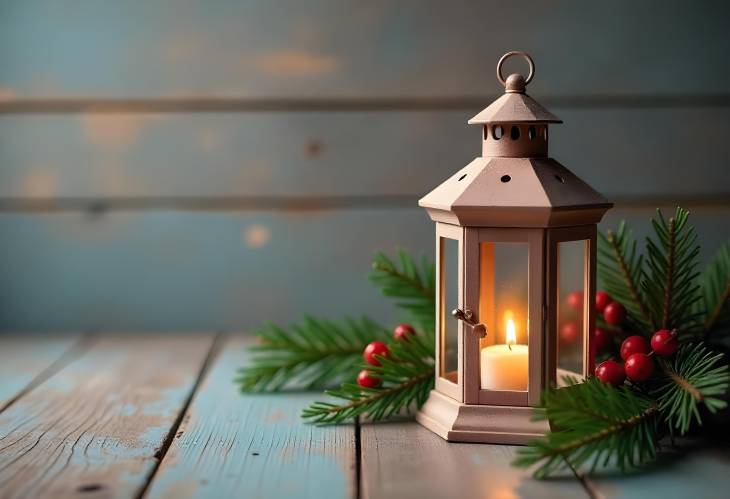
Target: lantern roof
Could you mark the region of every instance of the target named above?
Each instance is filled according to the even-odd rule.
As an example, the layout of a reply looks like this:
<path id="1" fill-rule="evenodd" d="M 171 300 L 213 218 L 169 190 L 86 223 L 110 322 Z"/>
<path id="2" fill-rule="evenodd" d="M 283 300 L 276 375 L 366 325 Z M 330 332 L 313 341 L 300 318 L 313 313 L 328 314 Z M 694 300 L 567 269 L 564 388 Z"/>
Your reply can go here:
<path id="1" fill-rule="evenodd" d="M 419 206 L 426 208 L 432 220 L 465 226 L 516 227 L 544 227 L 565 226 L 598 223 L 604 214 L 613 204 L 553 158 L 478 157 L 420 200 Z"/>
<path id="2" fill-rule="evenodd" d="M 505 86 L 505 94 L 468 122 L 484 125 L 483 156 L 475 159 L 420 200 L 419 206 L 426 208 L 432 220 L 464 226 L 515 227 L 555 227 L 598 223 L 612 204 L 603 196 L 554 159 L 547 157 L 547 124 L 562 122 L 525 93 L 525 88 L 534 75 L 534 64 L 529 56 L 522 52 L 510 52 L 501 58 L 497 67 L 498 80 Z M 527 78 L 517 74 L 510 75 L 505 81 L 501 76 L 501 67 L 504 60 L 513 55 L 522 55 L 530 63 L 530 72 Z M 511 123 L 510 136 L 502 135 L 505 123 Z"/>
<path id="3" fill-rule="evenodd" d="M 562 123 L 562 121 L 532 98 L 525 93 L 509 92 L 503 95 L 467 122 L 470 124 L 483 124 L 499 122 L 529 123 L 533 122 L 540 123 Z"/>

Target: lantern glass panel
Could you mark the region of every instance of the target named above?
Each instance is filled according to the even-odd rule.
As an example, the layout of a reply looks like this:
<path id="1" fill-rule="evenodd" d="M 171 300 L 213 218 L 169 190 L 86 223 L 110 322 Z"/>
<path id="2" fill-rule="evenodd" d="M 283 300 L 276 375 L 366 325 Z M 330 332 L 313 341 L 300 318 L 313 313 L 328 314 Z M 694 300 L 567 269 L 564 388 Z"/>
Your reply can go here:
<path id="1" fill-rule="evenodd" d="M 459 307 L 459 241 L 453 239 L 440 237 L 441 248 L 440 271 L 441 292 L 440 307 L 440 329 L 441 345 L 440 376 L 454 383 L 458 383 L 458 320 L 451 315 L 451 311 Z"/>
<path id="2" fill-rule="evenodd" d="M 557 249 L 558 263 L 557 330 L 558 335 L 557 348 L 557 386 L 564 386 L 563 377 L 567 375 L 578 377 L 582 377 L 585 369 L 586 327 L 586 312 L 585 307 L 588 302 L 586 294 L 586 260 L 588 245 L 588 240 L 558 242 Z"/>
<path id="3" fill-rule="evenodd" d="M 529 296 L 528 291 L 529 247 L 527 242 L 480 242 L 479 318 L 487 327 L 488 334 L 480 340 L 480 386 L 481 390 L 506 391 L 526 391 L 528 387 L 528 366 Z"/>

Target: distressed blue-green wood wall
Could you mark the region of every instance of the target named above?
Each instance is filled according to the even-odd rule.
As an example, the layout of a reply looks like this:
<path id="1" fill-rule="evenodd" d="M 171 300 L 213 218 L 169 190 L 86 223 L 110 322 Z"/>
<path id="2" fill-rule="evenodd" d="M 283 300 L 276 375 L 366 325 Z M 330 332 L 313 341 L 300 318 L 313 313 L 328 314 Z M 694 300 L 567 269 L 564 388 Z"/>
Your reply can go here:
<path id="1" fill-rule="evenodd" d="M 493 74 L 497 58 L 508 49 L 529 50 L 537 64 L 537 76 L 528 91 L 565 121 L 551 130 L 551 154 L 617 203 L 602 227 L 627 219 L 640 235 L 647 233 L 653 206 L 684 205 L 692 211 L 706 259 L 730 233 L 730 37 L 727 29 L 730 7 L 726 2 L 599 2 L 279 1 L 162 1 L 94 2 L 17 0 L 0 3 L 0 330 L 245 330 L 266 319 L 288 322 L 307 312 L 332 316 L 367 313 L 388 321 L 397 319 L 388 302 L 376 294 L 365 279 L 373 250 L 401 247 L 433 254 L 432 223 L 415 205 L 417 198 L 480 153 L 479 131 L 465 122 L 500 93 Z"/>

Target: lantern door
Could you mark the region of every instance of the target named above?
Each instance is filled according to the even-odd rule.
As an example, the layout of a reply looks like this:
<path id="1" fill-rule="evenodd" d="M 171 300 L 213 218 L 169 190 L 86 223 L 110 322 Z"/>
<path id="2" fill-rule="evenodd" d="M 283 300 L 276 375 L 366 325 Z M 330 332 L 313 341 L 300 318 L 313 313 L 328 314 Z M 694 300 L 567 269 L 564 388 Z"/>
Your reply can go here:
<path id="1" fill-rule="evenodd" d="M 594 371 L 594 348 L 592 338 L 595 327 L 595 272 L 590 271 L 596 267 L 596 225 L 548 229 L 547 248 L 548 281 L 547 286 L 547 301 L 549 313 L 547 328 L 548 345 L 546 378 L 551 385 L 564 386 L 566 376 L 581 379 Z"/>
<path id="2" fill-rule="evenodd" d="M 437 267 L 436 278 L 437 302 L 436 331 L 436 376 L 435 389 L 463 403 L 463 348 L 464 324 L 452 316 L 452 310 L 464 307 L 463 299 L 464 253 L 463 228 L 439 222 L 436 227 L 436 257 Z"/>
<path id="3" fill-rule="evenodd" d="M 465 233 L 465 306 L 476 312 L 477 321 L 486 327 L 487 335 L 481 338 L 466 324 L 464 335 L 465 360 L 464 373 L 465 402 L 470 404 L 524 406 L 539 402 L 543 381 L 542 356 L 543 347 L 543 229 L 481 228 L 466 228 Z"/>

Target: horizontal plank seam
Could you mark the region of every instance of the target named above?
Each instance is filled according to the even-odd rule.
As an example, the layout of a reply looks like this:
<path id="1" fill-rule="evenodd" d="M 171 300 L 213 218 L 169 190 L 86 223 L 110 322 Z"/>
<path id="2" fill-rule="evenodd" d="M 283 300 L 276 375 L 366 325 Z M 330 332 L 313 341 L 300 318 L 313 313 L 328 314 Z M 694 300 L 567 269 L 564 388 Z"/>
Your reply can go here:
<path id="1" fill-rule="evenodd" d="M 305 211 L 312 210 L 413 208 L 417 206 L 418 196 L 410 195 L 351 195 L 349 196 L 232 196 L 208 197 L 200 196 L 122 197 L 99 198 L 87 197 L 66 197 L 43 199 L 21 198 L 0 198 L 0 213 L 65 212 L 84 212 L 100 215 L 109 211 L 231 211 L 239 210 L 252 211 Z M 730 206 L 730 193 L 710 193 L 702 195 L 693 195 L 668 193 L 652 195 L 606 195 L 618 207 L 652 207 L 662 205 L 680 205 L 693 207 L 714 206 Z"/>
<path id="2" fill-rule="evenodd" d="M 408 97 L 404 96 L 382 97 L 352 97 L 330 98 L 307 97 L 279 98 L 178 97 L 136 98 L 55 98 L 9 99 L 0 102 L 0 114 L 34 114 L 121 113 L 202 113 L 277 112 L 324 111 L 358 112 L 363 111 L 426 111 L 479 109 L 495 99 L 498 95 L 445 97 Z M 649 95 L 645 94 L 548 96 L 541 97 L 540 101 L 550 107 L 569 109 L 574 108 L 637 108 L 724 107 L 730 106 L 730 93 L 715 93 L 711 94 L 679 94 Z"/>
<path id="3" fill-rule="evenodd" d="M 149 489 L 177 433 L 192 402 L 215 359 L 216 359 L 227 339 L 226 335 L 222 333 L 217 333 L 213 339 L 211 346 L 198 372 L 196 379 L 187 396 L 177 416 L 163 442 L 160 448 L 155 452 L 154 457 L 156 461 L 135 499 L 142 499 Z"/>
<path id="4" fill-rule="evenodd" d="M 0 407 L 0 413 L 4 412 L 24 396 L 59 372 L 87 352 L 90 348 L 97 340 L 92 334 L 87 333 L 82 335 L 57 358 L 34 377 L 11 398 Z M 38 341 L 43 341 L 42 337 L 38 337 Z"/>

